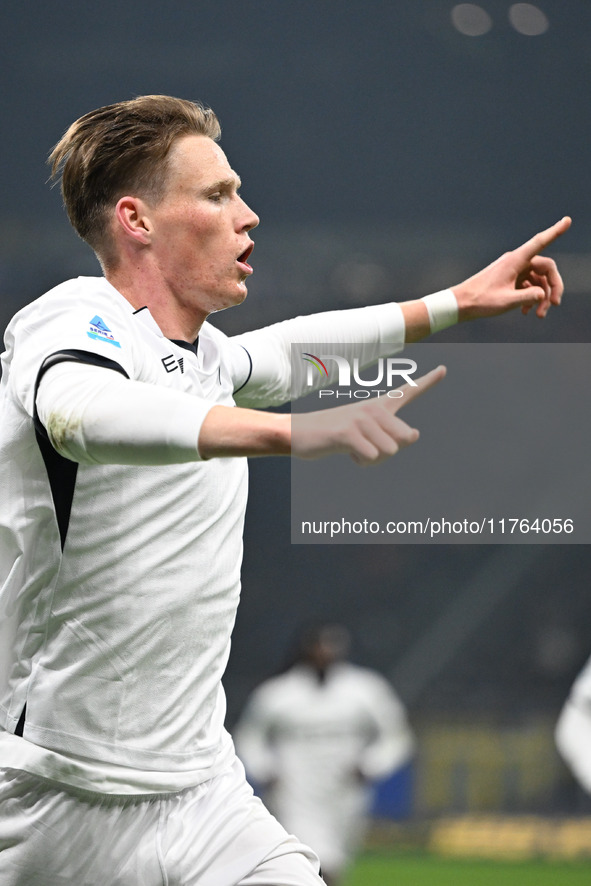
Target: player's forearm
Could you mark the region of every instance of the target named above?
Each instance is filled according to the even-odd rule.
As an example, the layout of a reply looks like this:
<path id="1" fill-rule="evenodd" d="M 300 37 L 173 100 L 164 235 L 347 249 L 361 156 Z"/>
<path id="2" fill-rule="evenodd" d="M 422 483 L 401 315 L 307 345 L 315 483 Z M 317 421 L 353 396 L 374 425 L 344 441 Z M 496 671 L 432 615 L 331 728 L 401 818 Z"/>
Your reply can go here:
<path id="1" fill-rule="evenodd" d="M 401 307 L 404 317 L 406 330 L 405 339 L 406 343 L 413 343 L 457 323 L 459 318 L 458 302 L 455 293 L 449 289 L 428 295 L 418 300 L 414 300 L 402 303 Z"/>
<path id="2" fill-rule="evenodd" d="M 231 456 L 288 455 L 308 459 L 319 458 L 339 453 L 347 454 L 360 464 L 373 464 L 382 461 L 418 439 L 418 431 L 409 426 L 396 415 L 402 405 L 408 403 L 444 378 L 446 368 L 438 367 L 417 380 L 412 386 L 406 385 L 400 389 L 401 398 L 380 397 L 326 410 L 320 410 L 299 414 L 293 425 L 290 415 L 264 412 L 236 407 L 217 406 L 212 408 L 204 419 L 199 436 L 199 450 L 203 458 Z"/>
<path id="3" fill-rule="evenodd" d="M 425 302 L 421 299 L 401 303 L 400 305 L 405 321 L 405 343 L 411 343 L 416 342 L 426 337 L 430 334 L 430 324 L 428 312 Z"/>
<path id="4" fill-rule="evenodd" d="M 289 455 L 291 451 L 291 416 L 287 414 L 271 413 L 238 407 L 214 406 L 208 413 L 202 424 L 198 441 L 198 449 L 202 458 L 207 459 L 216 457 Z"/>

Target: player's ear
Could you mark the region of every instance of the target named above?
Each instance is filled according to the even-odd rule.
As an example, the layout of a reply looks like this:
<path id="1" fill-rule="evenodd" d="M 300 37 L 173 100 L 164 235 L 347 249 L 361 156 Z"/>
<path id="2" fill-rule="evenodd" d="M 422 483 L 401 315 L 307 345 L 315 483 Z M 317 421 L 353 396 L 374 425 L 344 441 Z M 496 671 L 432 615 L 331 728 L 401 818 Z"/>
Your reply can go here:
<path id="1" fill-rule="evenodd" d="M 149 215 L 147 206 L 140 198 L 131 196 L 124 196 L 119 199 L 115 208 L 115 218 L 120 229 L 138 245 L 146 245 L 151 241 L 152 226 Z"/>

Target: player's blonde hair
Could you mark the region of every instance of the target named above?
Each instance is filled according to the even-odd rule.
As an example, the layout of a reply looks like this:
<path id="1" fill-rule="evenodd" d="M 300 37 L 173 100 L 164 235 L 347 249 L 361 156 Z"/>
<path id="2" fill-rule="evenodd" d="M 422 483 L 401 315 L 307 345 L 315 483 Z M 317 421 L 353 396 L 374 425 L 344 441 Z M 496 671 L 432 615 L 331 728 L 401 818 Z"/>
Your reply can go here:
<path id="1" fill-rule="evenodd" d="M 84 115 L 73 123 L 53 149 L 48 159 L 54 179 L 61 175 L 61 189 L 68 218 L 76 231 L 100 256 L 108 252 L 108 212 L 124 194 L 137 194 L 158 202 L 164 194 L 167 171 L 167 157 L 175 140 L 184 135 L 194 134 L 207 136 L 217 141 L 220 135 L 220 125 L 213 111 L 198 103 L 163 95 L 146 95 L 99 108 Z"/>

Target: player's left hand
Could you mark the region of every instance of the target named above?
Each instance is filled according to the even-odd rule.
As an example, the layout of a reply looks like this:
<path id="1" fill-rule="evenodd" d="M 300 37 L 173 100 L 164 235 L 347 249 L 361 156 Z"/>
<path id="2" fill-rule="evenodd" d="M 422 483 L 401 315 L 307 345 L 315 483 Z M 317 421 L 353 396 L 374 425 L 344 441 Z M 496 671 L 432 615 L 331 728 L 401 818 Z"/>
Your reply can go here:
<path id="1" fill-rule="evenodd" d="M 349 455 L 353 461 L 360 465 L 376 465 L 391 457 L 401 449 L 417 441 L 419 437 L 419 431 L 411 427 L 397 415 L 398 411 L 441 381 L 447 372 L 445 366 L 439 366 L 422 376 L 413 384 L 402 385 L 395 393 L 400 396 L 390 398 L 389 393 L 345 405 L 292 416 L 291 454 L 309 460 L 339 453 Z"/>
<path id="2" fill-rule="evenodd" d="M 571 226 L 571 218 L 566 216 L 557 223 L 536 235 L 514 250 L 504 254 L 491 264 L 464 282 L 452 288 L 458 302 L 458 317 L 460 321 L 493 316 L 518 308 L 526 315 L 532 307 L 539 318 L 545 317 L 552 305 L 559 305 L 564 291 L 564 285 L 555 261 L 539 254 Z"/>

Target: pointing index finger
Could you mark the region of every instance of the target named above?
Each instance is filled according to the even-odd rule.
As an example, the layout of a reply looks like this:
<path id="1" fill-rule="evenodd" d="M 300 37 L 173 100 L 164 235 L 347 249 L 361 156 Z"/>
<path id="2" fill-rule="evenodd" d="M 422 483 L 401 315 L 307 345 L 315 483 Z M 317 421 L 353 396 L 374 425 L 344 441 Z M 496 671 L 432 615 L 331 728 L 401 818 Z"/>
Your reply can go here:
<path id="1" fill-rule="evenodd" d="M 445 366 L 440 365 L 418 379 L 415 385 L 405 384 L 398 389 L 403 392 L 403 396 L 394 401 L 396 404 L 396 411 L 409 403 L 438 383 L 445 377 L 447 371 Z"/>
<path id="2" fill-rule="evenodd" d="M 565 216 L 558 222 L 543 231 L 538 233 L 515 250 L 513 251 L 524 258 L 524 260 L 529 260 L 539 253 L 569 229 L 572 222 L 570 216 Z"/>

